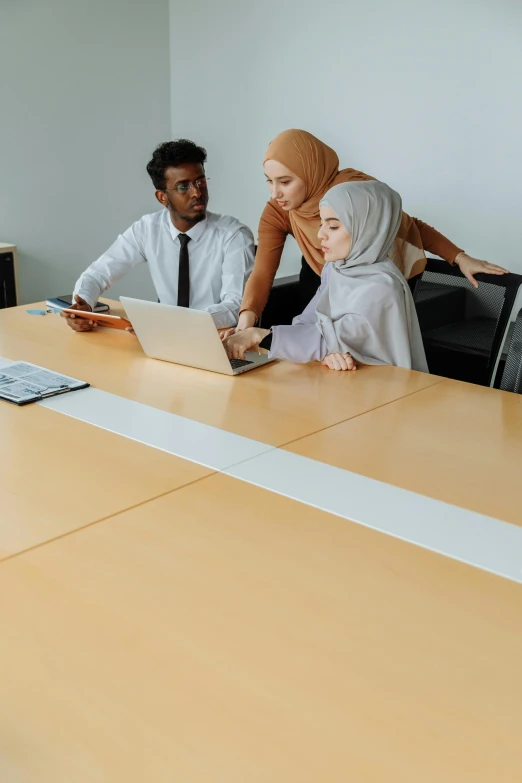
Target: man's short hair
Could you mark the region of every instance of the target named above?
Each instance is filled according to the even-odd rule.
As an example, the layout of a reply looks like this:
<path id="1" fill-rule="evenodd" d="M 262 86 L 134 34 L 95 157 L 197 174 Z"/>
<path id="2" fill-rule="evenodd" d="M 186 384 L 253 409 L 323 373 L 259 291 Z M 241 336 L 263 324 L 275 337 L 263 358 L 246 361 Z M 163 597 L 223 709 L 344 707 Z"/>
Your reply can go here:
<path id="1" fill-rule="evenodd" d="M 179 139 L 160 144 L 154 151 L 152 158 L 146 167 L 156 190 L 164 190 L 166 186 L 165 175 L 166 169 L 170 167 L 177 167 L 189 163 L 204 164 L 207 158 L 207 154 L 205 149 L 186 139 Z"/>

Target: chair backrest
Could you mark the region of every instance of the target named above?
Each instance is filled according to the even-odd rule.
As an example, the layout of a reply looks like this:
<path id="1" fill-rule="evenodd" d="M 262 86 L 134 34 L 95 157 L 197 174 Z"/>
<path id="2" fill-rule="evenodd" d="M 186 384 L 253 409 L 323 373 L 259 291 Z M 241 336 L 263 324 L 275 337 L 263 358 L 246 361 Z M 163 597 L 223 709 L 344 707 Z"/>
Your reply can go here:
<path id="1" fill-rule="evenodd" d="M 522 394 L 522 310 L 520 310 L 515 321 L 514 328 L 509 346 L 504 370 L 500 386 L 502 390 L 509 391 L 520 394 Z"/>
<path id="2" fill-rule="evenodd" d="M 287 325 L 291 324 L 294 317 L 300 314 L 301 310 L 299 303 L 299 275 L 295 275 L 282 278 L 278 278 L 274 281 L 267 304 L 260 318 L 259 324 L 263 328 L 270 328 L 275 325 Z"/>
<path id="3" fill-rule="evenodd" d="M 444 261 L 430 258 L 421 279 L 416 286 L 414 294 L 427 353 L 430 349 L 475 357 L 483 363 L 482 383 L 486 385 L 491 383 L 506 331 L 511 318 L 517 294 L 522 284 L 522 276 L 513 274 L 499 276 L 480 274 L 476 276 L 479 285 L 478 289 L 474 288 L 456 266 L 451 266 Z M 431 301 L 433 306 L 428 316 L 427 304 Z"/>
<path id="4" fill-rule="evenodd" d="M 292 323 L 293 318 L 300 314 L 303 309 L 300 292 L 300 273 L 292 275 L 278 278 L 274 280 L 268 300 L 263 312 L 259 320 L 259 325 L 263 328 L 270 328 L 275 325 L 288 325 Z M 301 264 L 306 263 L 302 257 Z"/>

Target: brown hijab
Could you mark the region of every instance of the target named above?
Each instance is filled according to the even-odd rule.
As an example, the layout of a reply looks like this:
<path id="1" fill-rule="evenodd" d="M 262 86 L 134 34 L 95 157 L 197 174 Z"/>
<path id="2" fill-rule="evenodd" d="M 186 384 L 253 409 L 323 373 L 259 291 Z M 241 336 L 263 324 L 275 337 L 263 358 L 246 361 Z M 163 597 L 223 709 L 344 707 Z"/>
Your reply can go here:
<path id="1" fill-rule="evenodd" d="M 296 129 L 291 129 L 282 132 L 270 143 L 264 160 L 274 160 L 283 165 L 304 181 L 306 186 L 306 199 L 300 207 L 287 213 L 293 234 L 306 260 L 319 275 L 324 264 L 324 259 L 318 234 L 320 224 L 319 203 L 329 189 L 341 183 L 352 181 L 365 181 L 373 179 L 354 169 L 339 170 L 339 160 L 336 152 L 307 131 Z M 403 213 L 401 226 L 390 256 L 406 277 L 417 271 L 417 266 L 425 264 L 425 256 L 417 227 L 409 216 Z"/>

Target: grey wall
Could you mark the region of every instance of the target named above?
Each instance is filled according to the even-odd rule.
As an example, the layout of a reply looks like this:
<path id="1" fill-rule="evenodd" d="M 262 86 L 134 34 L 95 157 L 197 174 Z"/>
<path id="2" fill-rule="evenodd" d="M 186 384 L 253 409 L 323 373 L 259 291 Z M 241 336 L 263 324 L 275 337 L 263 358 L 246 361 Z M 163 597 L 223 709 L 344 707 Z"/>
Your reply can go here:
<path id="1" fill-rule="evenodd" d="M 155 144 L 170 138 L 169 57 L 168 0 L 13 0 L 0 0 L 0 241 L 12 243 L 19 247 L 21 299 L 23 303 L 70 291 L 77 277 L 132 221 L 158 207 L 145 167 Z M 113 292 L 154 296 L 145 266 L 114 287 Z"/>
<path id="2" fill-rule="evenodd" d="M 522 3 L 518 0 L 370 0 L 331 0 L 323 5 L 314 0 L 266 0 L 256 3 L 239 0 L 192 0 L 188 5 L 171 0 L 172 94 L 173 134 L 193 137 L 208 148 L 212 208 L 236 215 L 255 230 L 267 193 L 261 166 L 269 141 L 284 128 L 306 128 L 337 150 L 342 166 L 360 169 L 389 183 L 401 193 L 406 211 L 432 224 L 472 254 L 522 272 L 519 230 L 522 201 Z M 190 79 L 178 78 L 180 63 L 191 61 Z"/>

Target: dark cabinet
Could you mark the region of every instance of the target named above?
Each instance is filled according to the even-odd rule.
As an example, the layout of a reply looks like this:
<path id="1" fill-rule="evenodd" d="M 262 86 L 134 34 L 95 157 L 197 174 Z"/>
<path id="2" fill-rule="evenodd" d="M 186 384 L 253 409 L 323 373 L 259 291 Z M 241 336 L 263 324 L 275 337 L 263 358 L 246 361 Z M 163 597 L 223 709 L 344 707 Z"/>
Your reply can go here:
<path id="1" fill-rule="evenodd" d="M 15 265 L 13 252 L 4 252 L 0 251 L 0 308 L 5 308 L 17 305 L 15 274 Z"/>

